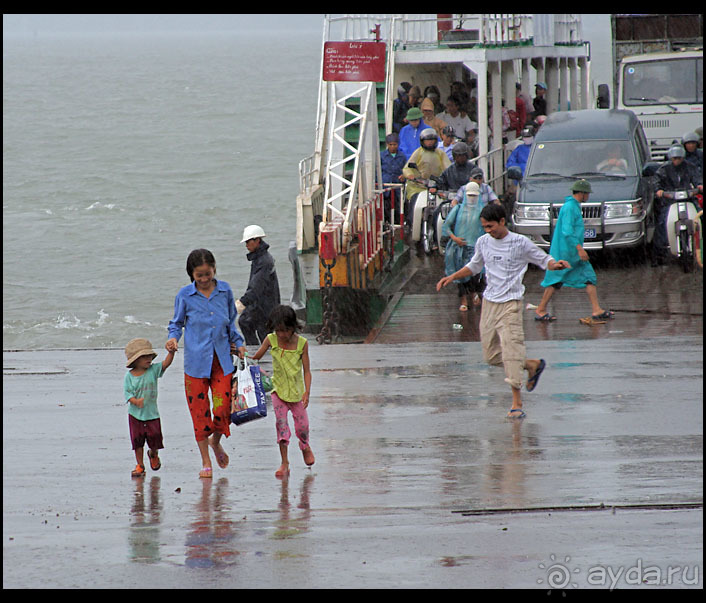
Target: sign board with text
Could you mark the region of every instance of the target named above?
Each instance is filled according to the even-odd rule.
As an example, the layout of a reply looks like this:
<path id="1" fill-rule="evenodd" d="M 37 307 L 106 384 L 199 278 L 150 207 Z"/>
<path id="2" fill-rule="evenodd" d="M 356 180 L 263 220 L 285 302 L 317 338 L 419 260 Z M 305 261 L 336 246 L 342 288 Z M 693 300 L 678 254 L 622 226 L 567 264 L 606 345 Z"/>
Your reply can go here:
<path id="1" fill-rule="evenodd" d="M 366 81 L 381 82 L 385 81 L 385 56 L 386 44 L 382 42 L 324 42 L 324 54 L 323 77 L 324 81 Z"/>

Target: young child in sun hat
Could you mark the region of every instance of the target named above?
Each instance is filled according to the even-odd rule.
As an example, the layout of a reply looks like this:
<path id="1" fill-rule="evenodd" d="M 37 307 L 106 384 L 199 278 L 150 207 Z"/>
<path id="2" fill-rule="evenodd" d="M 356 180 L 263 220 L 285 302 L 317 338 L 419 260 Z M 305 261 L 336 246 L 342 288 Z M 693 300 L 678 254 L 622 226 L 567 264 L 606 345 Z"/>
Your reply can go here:
<path id="1" fill-rule="evenodd" d="M 131 475 L 135 477 L 145 476 L 144 453 L 145 440 L 149 448 L 148 454 L 151 469 L 155 471 L 162 467 L 157 451 L 163 448 L 163 442 L 160 418 L 157 405 L 158 380 L 173 361 L 175 351 L 169 351 L 163 362 L 152 364 L 157 355 L 148 339 L 136 338 L 128 342 L 125 349 L 127 361 L 126 366 L 129 370 L 124 377 L 124 398 L 129 405 L 128 411 L 130 435 L 137 464 Z"/>

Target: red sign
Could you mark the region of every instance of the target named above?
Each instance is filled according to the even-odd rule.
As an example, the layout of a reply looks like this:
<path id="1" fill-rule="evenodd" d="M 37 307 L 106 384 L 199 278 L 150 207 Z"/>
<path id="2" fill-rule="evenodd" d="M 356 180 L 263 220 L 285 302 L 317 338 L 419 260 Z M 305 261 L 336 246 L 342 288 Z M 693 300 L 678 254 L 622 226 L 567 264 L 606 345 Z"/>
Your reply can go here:
<path id="1" fill-rule="evenodd" d="M 323 77 L 324 81 L 366 81 L 381 82 L 385 80 L 385 52 L 386 46 L 384 42 L 324 42 L 324 56 Z"/>

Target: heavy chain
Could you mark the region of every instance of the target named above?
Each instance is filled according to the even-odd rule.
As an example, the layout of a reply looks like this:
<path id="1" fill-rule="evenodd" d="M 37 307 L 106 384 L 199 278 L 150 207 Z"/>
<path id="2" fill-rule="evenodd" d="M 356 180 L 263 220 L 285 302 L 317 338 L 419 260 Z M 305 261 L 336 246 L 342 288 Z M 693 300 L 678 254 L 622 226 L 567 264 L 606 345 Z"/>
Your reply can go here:
<path id="1" fill-rule="evenodd" d="M 330 344 L 333 337 L 332 331 L 336 330 L 336 337 L 338 340 L 338 322 L 336 319 L 332 290 L 333 276 L 331 271 L 337 262 L 335 258 L 328 264 L 324 259 L 320 259 L 321 263 L 324 268 L 324 286 L 321 291 L 322 313 L 322 328 L 316 339 L 319 344 Z"/>

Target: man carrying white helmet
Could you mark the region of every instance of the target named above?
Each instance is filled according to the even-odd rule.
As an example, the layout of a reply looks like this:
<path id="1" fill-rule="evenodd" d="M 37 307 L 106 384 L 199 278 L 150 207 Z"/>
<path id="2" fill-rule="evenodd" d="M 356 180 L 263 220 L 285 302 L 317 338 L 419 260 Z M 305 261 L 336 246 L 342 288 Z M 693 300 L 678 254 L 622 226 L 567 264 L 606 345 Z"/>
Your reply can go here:
<path id="1" fill-rule="evenodd" d="M 251 270 L 246 292 L 235 303 L 240 316 L 239 323 L 246 345 L 260 345 L 267 335 L 266 323 L 271 311 L 275 306 L 280 304 L 280 294 L 274 259 L 268 250 L 270 245 L 262 239 L 266 236 L 263 229 L 257 225 L 250 225 L 245 228 L 241 242 L 245 243 L 248 253 L 246 257 L 251 263 Z"/>

